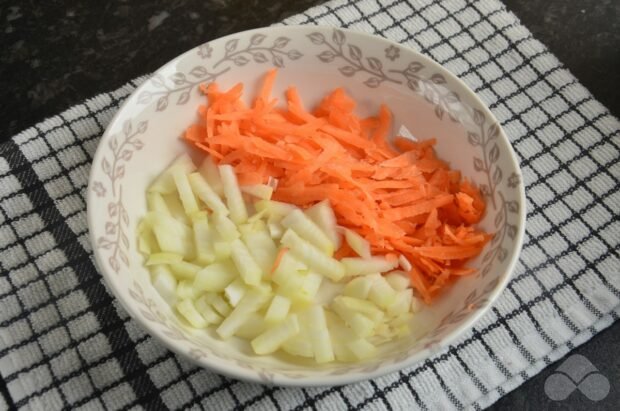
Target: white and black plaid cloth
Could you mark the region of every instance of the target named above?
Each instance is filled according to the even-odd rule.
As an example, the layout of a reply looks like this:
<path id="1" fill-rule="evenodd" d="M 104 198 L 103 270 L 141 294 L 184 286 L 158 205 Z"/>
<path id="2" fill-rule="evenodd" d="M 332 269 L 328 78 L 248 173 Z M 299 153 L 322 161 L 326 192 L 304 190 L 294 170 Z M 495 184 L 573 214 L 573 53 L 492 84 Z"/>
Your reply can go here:
<path id="1" fill-rule="evenodd" d="M 422 364 L 375 380 L 335 388 L 277 388 L 236 381 L 196 367 L 166 350 L 131 320 L 106 289 L 94 265 L 87 233 L 85 193 L 91 160 L 100 137 L 115 111 L 141 80 L 137 80 L 116 91 L 98 96 L 25 131 L 0 146 L 0 367 L 2 378 L 0 408 L 15 406 L 36 409 L 204 408 L 221 410 L 251 406 L 266 409 L 420 409 L 484 408 L 618 319 L 620 295 L 618 243 L 620 239 L 619 140 L 620 124 L 499 1 L 362 0 L 353 2 L 333 1 L 288 19 L 285 23 L 335 25 L 374 33 L 408 45 L 430 56 L 459 76 L 485 100 L 504 127 L 521 161 L 528 202 L 527 231 L 522 255 L 511 283 L 491 311 L 452 347 Z"/>

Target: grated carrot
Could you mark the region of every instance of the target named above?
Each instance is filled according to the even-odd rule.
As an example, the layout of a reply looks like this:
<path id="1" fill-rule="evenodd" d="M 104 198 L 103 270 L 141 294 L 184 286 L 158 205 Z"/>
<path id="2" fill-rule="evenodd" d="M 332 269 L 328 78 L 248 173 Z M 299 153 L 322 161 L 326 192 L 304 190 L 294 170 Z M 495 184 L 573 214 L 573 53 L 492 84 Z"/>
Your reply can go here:
<path id="1" fill-rule="evenodd" d="M 306 110 L 296 87 L 286 89 L 286 108 L 277 107 L 277 100 L 272 95 L 277 73 L 276 68 L 267 72 L 257 95 L 249 108 L 242 100 L 243 84 L 238 84 L 224 92 L 214 83 L 199 86 L 208 99 L 208 105 L 199 107 L 200 123 L 190 126 L 185 133 L 187 143 L 211 155 L 216 163 L 232 164 L 241 184 L 266 184 L 271 177 L 279 180 L 272 199 L 288 202 L 304 208 L 328 198 L 340 225 L 356 231 L 369 242 L 373 253 L 392 259 L 402 255 L 411 263 L 411 284 L 425 301 L 429 302 L 457 277 L 474 273 L 473 269 L 464 267 L 467 260 L 478 255 L 492 236 L 474 228 L 484 214 L 485 202 L 480 190 L 435 155 L 435 139 L 415 141 L 399 136 L 389 143 L 392 115 L 387 106 L 381 104 L 377 116 L 361 118 L 355 114 L 356 102 L 340 87 L 324 97 L 314 110 Z M 335 254 L 339 258 L 355 254 L 345 242 Z M 287 249 L 279 250 L 272 272 L 277 267 Z"/>
<path id="2" fill-rule="evenodd" d="M 280 264 L 284 255 L 289 251 L 289 249 L 285 247 L 281 247 L 283 248 L 280 248 L 277 254 L 272 267 L 269 274 L 273 274 L 276 270 Z"/>

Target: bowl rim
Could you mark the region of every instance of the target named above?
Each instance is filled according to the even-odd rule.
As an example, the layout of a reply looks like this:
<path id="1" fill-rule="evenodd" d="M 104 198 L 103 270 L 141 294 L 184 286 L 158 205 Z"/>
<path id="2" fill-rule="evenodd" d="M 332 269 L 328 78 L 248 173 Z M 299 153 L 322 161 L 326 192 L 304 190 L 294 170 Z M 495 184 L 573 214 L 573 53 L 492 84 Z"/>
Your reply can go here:
<path id="1" fill-rule="evenodd" d="M 258 371 L 237 366 L 231 368 L 229 362 L 223 363 L 217 358 L 206 357 L 201 360 L 192 357 L 187 350 L 183 350 L 181 345 L 165 338 L 126 301 L 120 297 L 120 285 L 102 263 L 100 254 L 96 246 L 97 242 L 93 229 L 95 217 L 91 212 L 92 206 L 97 199 L 92 189 L 96 172 L 92 165 L 100 163 L 103 153 L 102 144 L 111 134 L 111 130 L 124 114 L 124 110 L 135 96 L 148 86 L 146 81 L 136 87 L 118 108 L 101 137 L 91 163 L 87 189 L 87 217 L 89 236 L 96 267 L 116 299 L 131 318 L 137 322 L 148 334 L 173 352 L 199 366 L 229 377 L 245 381 L 271 385 L 307 387 L 322 387 L 343 385 L 375 378 L 419 364 L 445 349 L 470 329 L 486 314 L 510 281 L 521 252 L 525 232 L 526 218 L 526 201 L 523 183 L 517 185 L 519 207 L 518 214 L 518 229 L 515 237 L 514 246 L 506 270 L 491 293 L 487 304 L 469 316 L 437 343 L 437 348 L 425 348 L 401 361 L 381 366 L 374 370 L 352 374 L 310 376 L 299 378 L 290 378 L 281 374 L 276 374 L 270 383 L 261 378 Z M 308 30 L 327 31 L 337 30 L 375 42 L 381 42 L 387 46 L 397 47 L 407 53 L 413 53 L 417 60 L 424 62 L 427 66 L 439 71 L 448 80 L 459 88 L 459 92 L 467 96 L 490 119 L 499 125 L 499 138 L 504 140 L 510 154 L 508 160 L 522 181 L 519 162 L 511 143 L 502 126 L 488 107 L 464 81 L 430 57 L 405 44 L 398 43 L 384 37 L 352 29 L 323 25 L 278 25 L 245 30 L 207 41 L 211 44 L 216 41 L 223 43 L 228 39 L 237 36 L 247 36 L 254 32 L 261 32 L 272 30 L 286 30 L 303 32 Z M 196 50 L 201 45 L 197 45 L 167 62 L 152 73 L 157 73 L 177 63 Z"/>

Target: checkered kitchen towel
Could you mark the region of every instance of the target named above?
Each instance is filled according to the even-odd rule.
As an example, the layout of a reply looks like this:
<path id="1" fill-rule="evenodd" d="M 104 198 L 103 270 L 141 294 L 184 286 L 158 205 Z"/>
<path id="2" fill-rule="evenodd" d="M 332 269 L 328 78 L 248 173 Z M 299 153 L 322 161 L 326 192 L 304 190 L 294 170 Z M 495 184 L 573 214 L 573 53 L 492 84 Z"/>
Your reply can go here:
<path id="1" fill-rule="evenodd" d="M 527 233 L 521 259 L 511 283 L 489 313 L 452 347 L 421 365 L 371 381 L 327 389 L 277 388 L 236 381 L 196 367 L 163 348 L 134 323 L 107 292 L 93 263 L 86 225 L 85 195 L 90 162 L 102 133 L 116 109 L 141 80 L 83 103 L 22 133 L 0 147 L 0 369 L 3 380 L 0 408 L 12 405 L 36 409 L 79 408 L 200 407 L 219 410 L 247 406 L 282 409 L 444 409 L 487 406 L 618 319 L 620 295 L 619 256 L 619 123 L 498 1 L 363 0 L 351 2 L 337 0 L 288 19 L 285 23 L 336 25 L 374 33 L 408 45 L 434 58 L 459 76 L 485 100 L 505 128 L 520 159 L 528 201 Z"/>

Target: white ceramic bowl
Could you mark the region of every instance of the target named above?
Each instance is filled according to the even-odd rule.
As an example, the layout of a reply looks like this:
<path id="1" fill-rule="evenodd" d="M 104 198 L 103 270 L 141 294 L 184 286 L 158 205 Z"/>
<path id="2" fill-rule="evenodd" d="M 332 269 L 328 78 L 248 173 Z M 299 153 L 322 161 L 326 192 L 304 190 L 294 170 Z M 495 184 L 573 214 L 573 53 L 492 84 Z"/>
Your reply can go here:
<path id="1" fill-rule="evenodd" d="M 525 201 L 518 164 L 507 138 L 493 115 L 466 85 L 437 63 L 405 46 L 362 33 L 314 26 L 264 28 L 231 35 L 196 47 L 162 67 L 130 96 L 111 122 L 101 141 L 93 162 L 88 191 L 88 223 L 97 264 L 111 290 L 133 318 L 168 348 L 214 371 L 237 378 L 281 385 L 328 385 L 343 384 L 374 377 L 413 365 L 442 349 L 475 323 L 503 290 L 517 260 L 525 225 Z M 311 106 L 328 91 L 341 85 L 358 101 L 360 115 L 375 113 L 381 103 L 385 103 L 393 110 L 396 132 L 403 125 L 418 138 L 436 137 L 438 155 L 483 188 L 487 196 L 488 209 L 480 227 L 496 234 L 481 256 L 471 264 L 479 269 L 479 274 L 461 279 L 430 307 L 425 308 L 412 324 L 413 336 L 383 347 L 376 358 L 357 364 L 336 363 L 323 366 L 290 363 L 277 356 L 254 356 L 244 340 L 220 341 L 212 332 L 191 330 L 183 326 L 153 288 L 136 247 L 136 225 L 146 210 L 145 191 L 148 184 L 165 166 L 187 148 L 179 138 L 186 127 L 196 119 L 196 108 L 206 100 L 197 90 L 199 83 L 216 80 L 224 89 L 240 81 L 245 83 L 246 96 L 252 96 L 261 77 L 272 66 L 280 67 L 274 94 L 282 93 L 289 84 L 296 84 L 307 106 Z"/>

